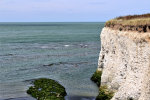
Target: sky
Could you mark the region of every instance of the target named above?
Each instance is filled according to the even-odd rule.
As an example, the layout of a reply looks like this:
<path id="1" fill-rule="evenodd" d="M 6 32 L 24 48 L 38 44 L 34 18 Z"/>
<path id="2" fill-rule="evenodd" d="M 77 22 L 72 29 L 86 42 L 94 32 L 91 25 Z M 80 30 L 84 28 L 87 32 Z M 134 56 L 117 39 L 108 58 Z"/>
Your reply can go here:
<path id="1" fill-rule="evenodd" d="M 104 22 L 108 20 L 116 17 L 119 16 L 127 15 L 138 14 L 150 13 L 150 0 L 0 0 L 0 22 Z"/>

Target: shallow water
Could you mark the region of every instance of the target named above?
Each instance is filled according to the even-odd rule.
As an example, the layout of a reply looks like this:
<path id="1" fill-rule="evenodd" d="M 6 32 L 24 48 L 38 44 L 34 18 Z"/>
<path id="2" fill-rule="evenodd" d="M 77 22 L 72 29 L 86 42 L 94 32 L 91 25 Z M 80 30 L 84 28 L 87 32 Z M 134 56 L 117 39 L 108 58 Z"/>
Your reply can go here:
<path id="1" fill-rule="evenodd" d="M 17 98 L 11 100 L 29 100 L 29 96 L 26 92 L 27 88 L 30 86 L 31 80 L 39 78 L 50 78 L 55 80 L 62 84 L 66 89 L 68 95 L 65 100 L 75 100 L 77 97 L 77 100 L 93 100 L 98 93 L 98 89 L 96 85 L 90 80 L 91 75 L 93 74 L 97 67 L 97 63 L 99 54 L 100 46 L 99 34 L 101 30 L 105 23 L 0 23 L 0 100 L 12 98 Z"/>

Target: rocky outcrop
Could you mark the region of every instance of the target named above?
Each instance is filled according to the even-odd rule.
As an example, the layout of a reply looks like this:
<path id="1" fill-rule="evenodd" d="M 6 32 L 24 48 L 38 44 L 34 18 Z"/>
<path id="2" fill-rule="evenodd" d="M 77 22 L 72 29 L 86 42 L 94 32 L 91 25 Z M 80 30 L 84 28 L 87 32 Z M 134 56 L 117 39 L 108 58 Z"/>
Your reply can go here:
<path id="1" fill-rule="evenodd" d="M 150 100 L 150 32 L 142 33 L 137 32 L 133 31 L 125 31 L 113 30 L 112 28 L 104 27 L 101 33 L 101 50 L 98 63 L 98 70 L 102 71 L 101 81 L 101 85 L 107 85 L 108 89 L 113 90 L 115 93 L 112 99 L 113 100 Z"/>

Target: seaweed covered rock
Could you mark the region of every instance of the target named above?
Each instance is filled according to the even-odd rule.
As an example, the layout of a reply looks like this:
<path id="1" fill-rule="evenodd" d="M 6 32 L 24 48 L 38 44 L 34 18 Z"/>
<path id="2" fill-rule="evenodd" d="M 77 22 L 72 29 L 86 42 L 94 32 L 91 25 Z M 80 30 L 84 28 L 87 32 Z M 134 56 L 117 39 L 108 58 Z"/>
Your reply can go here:
<path id="1" fill-rule="evenodd" d="M 114 93 L 113 91 L 108 90 L 107 86 L 101 86 L 99 89 L 99 93 L 97 97 L 96 96 L 96 100 L 109 100 L 113 97 Z"/>
<path id="2" fill-rule="evenodd" d="M 108 89 L 106 85 L 104 86 L 100 86 L 101 84 L 101 79 L 102 71 L 97 70 L 93 75 L 91 78 L 92 81 L 96 83 L 99 88 L 100 85 L 99 92 L 99 93 L 97 97 L 96 96 L 96 100 L 110 100 L 113 96 L 114 92 L 113 94 L 113 91 L 108 90 Z"/>
<path id="3" fill-rule="evenodd" d="M 91 80 L 97 84 L 99 86 L 100 86 L 101 80 L 101 76 L 102 72 L 97 70 L 93 75 L 91 78 Z"/>
<path id="4" fill-rule="evenodd" d="M 51 79 L 41 78 L 39 79 L 38 79 L 33 82 L 33 86 L 29 87 L 29 89 L 27 91 L 28 95 L 29 93 L 30 95 L 38 100 L 64 100 L 64 98 L 66 95 L 67 94 L 64 87 L 57 82 Z"/>

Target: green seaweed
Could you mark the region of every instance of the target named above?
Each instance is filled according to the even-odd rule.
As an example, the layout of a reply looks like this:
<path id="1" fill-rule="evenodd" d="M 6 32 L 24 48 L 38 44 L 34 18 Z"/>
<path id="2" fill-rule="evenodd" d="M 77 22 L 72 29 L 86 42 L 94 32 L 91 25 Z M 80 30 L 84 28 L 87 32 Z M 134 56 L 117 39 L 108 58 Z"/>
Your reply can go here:
<path id="1" fill-rule="evenodd" d="M 96 96 L 96 100 L 109 100 L 113 97 L 114 93 L 115 92 L 113 92 L 109 90 L 108 90 L 107 86 L 101 86 L 99 90 L 99 93 L 97 97 Z"/>
<path id="2" fill-rule="evenodd" d="M 28 95 L 29 93 L 30 95 L 38 100 L 64 100 L 64 98 L 66 95 L 67 94 L 64 87 L 57 82 L 51 79 L 41 78 L 36 80 L 33 82 L 33 84 L 34 86 L 29 87 L 29 89 L 27 91 Z"/>
<path id="3" fill-rule="evenodd" d="M 96 71 L 91 78 L 91 80 L 97 84 L 99 86 L 100 86 L 101 80 L 102 71 L 100 71 L 96 70 Z"/>
<path id="4" fill-rule="evenodd" d="M 95 82 L 96 83 L 99 88 L 100 86 L 99 91 L 99 93 L 97 97 L 96 96 L 96 100 L 110 100 L 113 96 L 114 93 L 112 91 L 108 90 L 107 86 L 101 86 L 101 79 L 102 71 L 98 71 L 98 69 L 93 75 L 91 78 L 91 80 Z"/>

